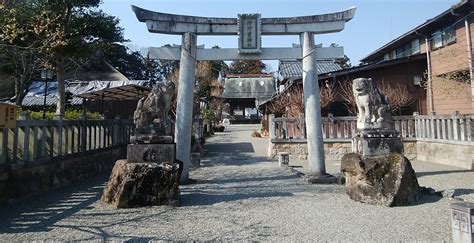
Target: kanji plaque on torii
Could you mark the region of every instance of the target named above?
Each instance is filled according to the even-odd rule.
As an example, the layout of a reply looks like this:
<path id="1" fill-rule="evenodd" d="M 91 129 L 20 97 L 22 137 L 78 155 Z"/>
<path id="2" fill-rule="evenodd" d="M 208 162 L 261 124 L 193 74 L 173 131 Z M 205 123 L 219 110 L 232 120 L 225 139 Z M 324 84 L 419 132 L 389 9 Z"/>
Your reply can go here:
<path id="1" fill-rule="evenodd" d="M 195 73 L 196 61 L 213 60 L 277 60 L 294 59 L 301 60 L 303 68 L 303 77 L 305 117 L 307 136 L 309 175 L 307 175 L 312 181 L 327 178 L 325 163 L 321 122 L 320 99 L 316 62 L 320 60 L 333 60 L 344 55 L 343 47 L 315 47 L 314 42 L 314 35 L 343 31 L 346 22 L 352 19 L 356 11 L 355 7 L 340 12 L 296 17 L 266 18 L 261 18 L 259 14 L 241 14 L 236 18 L 221 18 L 178 15 L 151 11 L 132 6 L 138 20 L 146 23 L 149 32 L 155 33 L 183 35 L 181 46 L 150 48 L 150 58 L 165 60 L 180 60 L 178 93 L 176 113 L 175 139 L 177 151 L 176 156 L 184 165 L 181 181 L 186 181 L 188 177 L 192 128 L 193 91 L 195 83 Z M 197 39 L 198 35 L 239 35 L 239 48 L 221 48 L 205 49 L 197 46 Z M 290 47 L 261 47 L 261 35 L 298 35 L 300 39 L 300 46 Z"/>
<path id="2" fill-rule="evenodd" d="M 261 14 L 238 14 L 238 24 L 239 46 L 239 53 L 261 53 Z"/>

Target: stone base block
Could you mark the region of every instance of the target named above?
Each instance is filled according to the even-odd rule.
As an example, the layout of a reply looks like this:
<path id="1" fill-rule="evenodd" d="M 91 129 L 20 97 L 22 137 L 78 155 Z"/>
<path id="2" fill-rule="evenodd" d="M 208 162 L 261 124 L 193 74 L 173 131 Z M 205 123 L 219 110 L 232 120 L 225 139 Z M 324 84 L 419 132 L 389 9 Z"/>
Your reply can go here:
<path id="1" fill-rule="evenodd" d="M 279 152 L 278 154 L 278 158 L 279 166 L 282 167 L 288 167 L 289 165 L 289 153 L 285 152 Z"/>
<path id="2" fill-rule="evenodd" d="M 386 156 L 382 156 L 365 158 L 358 154 L 352 153 L 344 155 L 341 161 L 341 171 L 346 178 L 346 192 L 350 198 L 356 201 L 371 204 L 375 204 L 387 206 L 404 206 L 413 204 L 418 200 L 420 193 L 420 189 L 415 172 L 412 167 L 410 161 L 401 154 L 391 154 Z"/>
<path id="3" fill-rule="evenodd" d="M 129 144 L 127 147 L 127 161 L 130 162 L 135 163 L 152 162 L 156 163 L 167 162 L 171 163 L 175 161 L 176 152 L 176 146 L 173 142 L 169 144 Z"/>
<path id="4" fill-rule="evenodd" d="M 129 208 L 147 206 L 165 205 L 180 206 L 179 175 L 179 164 L 157 163 L 129 163 L 125 160 L 118 160 L 113 168 L 112 173 L 103 193 L 101 200 L 105 203 L 111 204 L 116 208 Z"/>
<path id="5" fill-rule="evenodd" d="M 403 146 L 403 142 L 401 137 L 354 137 L 352 140 L 352 152 L 355 153 L 360 154 L 364 157 L 375 156 L 389 155 L 391 153 L 397 153 L 402 154 L 404 153 Z"/>

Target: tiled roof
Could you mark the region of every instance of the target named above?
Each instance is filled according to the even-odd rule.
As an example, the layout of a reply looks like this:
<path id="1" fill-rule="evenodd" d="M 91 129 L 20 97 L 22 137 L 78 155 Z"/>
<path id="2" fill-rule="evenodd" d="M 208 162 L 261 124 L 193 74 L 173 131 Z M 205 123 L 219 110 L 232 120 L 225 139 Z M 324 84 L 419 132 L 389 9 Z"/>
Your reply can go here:
<path id="1" fill-rule="evenodd" d="M 149 81 L 139 80 L 129 80 L 125 81 L 65 81 L 66 91 L 73 93 L 73 98 L 71 101 L 72 105 L 82 105 L 82 98 L 75 96 L 77 95 L 89 92 L 91 92 L 114 87 L 122 86 L 130 84 L 140 85 L 144 85 Z M 45 82 L 33 82 L 30 86 L 27 94 L 24 98 L 22 102 L 22 107 L 43 106 L 44 102 Z M 46 106 L 55 105 L 57 101 L 56 93 L 57 91 L 57 82 L 48 82 L 48 86 L 46 98 Z"/>
<path id="2" fill-rule="evenodd" d="M 293 78 L 302 78 L 302 73 L 303 73 L 301 61 L 295 61 L 280 61 L 279 68 L 279 72 L 282 76 L 284 79 Z M 316 64 L 318 74 L 330 73 L 331 72 L 338 71 L 342 69 L 339 64 L 329 61 L 317 61 Z"/>

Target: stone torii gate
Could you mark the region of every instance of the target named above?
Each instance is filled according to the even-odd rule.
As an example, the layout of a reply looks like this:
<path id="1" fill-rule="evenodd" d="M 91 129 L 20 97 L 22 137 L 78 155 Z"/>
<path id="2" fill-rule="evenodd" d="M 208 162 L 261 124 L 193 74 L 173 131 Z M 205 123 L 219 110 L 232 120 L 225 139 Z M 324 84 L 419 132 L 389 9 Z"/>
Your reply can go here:
<path id="1" fill-rule="evenodd" d="M 310 16 L 279 18 L 261 18 L 260 14 L 239 14 L 237 18 L 214 18 L 179 15 L 156 12 L 143 9 L 132 5 L 132 9 L 140 22 L 145 22 L 149 32 L 154 33 L 182 35 L 182 46 L 150 48 L 150 58 L 165 60 L 180 60 L 180 64 L 175 132 L 175 141 L 177 145 L 176 157 L 184 163 L 181 181 L 184 182 L 188 180 L 191 141 L 193 96 L 195 77 L 195 66 L 197 60 L 272 60 L 295 59 L 302 60 L 305 114 L 307 136 L 308 160 L 311 180 L 325 179 L 326 175 L 323 141 L 321 124 L 320 97 L 316 65 L 317 60 L 333 60 L 344 55 L 342 47 L 316 48 L 314 42 L 314 34 L 338 32 L 343 30 L 346 22 L 352 19 L 356 11 L 355 7 L 340 12 Z M 206 49 L 197 46 L 197 35 L 239 35 L 238 48 Z M 290 48 L 261 48 L 261 35 L 299 35 L 301 45 Z"/>

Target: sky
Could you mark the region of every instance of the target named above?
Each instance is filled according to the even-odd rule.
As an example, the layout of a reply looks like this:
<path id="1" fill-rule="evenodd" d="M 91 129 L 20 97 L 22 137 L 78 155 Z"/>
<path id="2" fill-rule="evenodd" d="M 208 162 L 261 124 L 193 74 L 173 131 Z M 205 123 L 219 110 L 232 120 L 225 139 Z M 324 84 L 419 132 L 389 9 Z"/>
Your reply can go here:
<path id="1" fill-rule="evenodd" d="M 242 13 L 260 13 L 263 17 L 288 17 L 321 14 L 340 11 L 355 6 L 357 10 L 355 16 L 351 21 L 347 22 L 344 30 L 340 32 L 314 36 L 316 44 L 322 43 L 326 47 L 332 43 L 336 43 L 344 47 L 345 54 L 349 57 L 353 65 L 357 65 L 361 59 L 385 44 L 451 7 L 451 6 L 461 0 L 198 0 L 103 0 L 100 8 L 110 15 L 114 15 L 120 19 L 120 26 L 124 28 L 125 37 L 130 41 L 127 45 L 136 50 L 149 47 L 158 47 L 167 44 L 181 44 L 181 36 L 151 33 L 147 31 L 146 24 L 138 21 L 131 9 L 131 5 L 158 12 L 209 17 L 235 17 Z M 223 48 L 237 48 L 237 36 L 198 36 L 198 45 L 205 44 L 206 48 L 217 45 Z M 262 47 L 291 47 L 292 43 L 299 43 L 299 36 L 262 36 Z M 274 71 L 278 69 L 276 61 L 269 61 L 270 71 Z"/>

